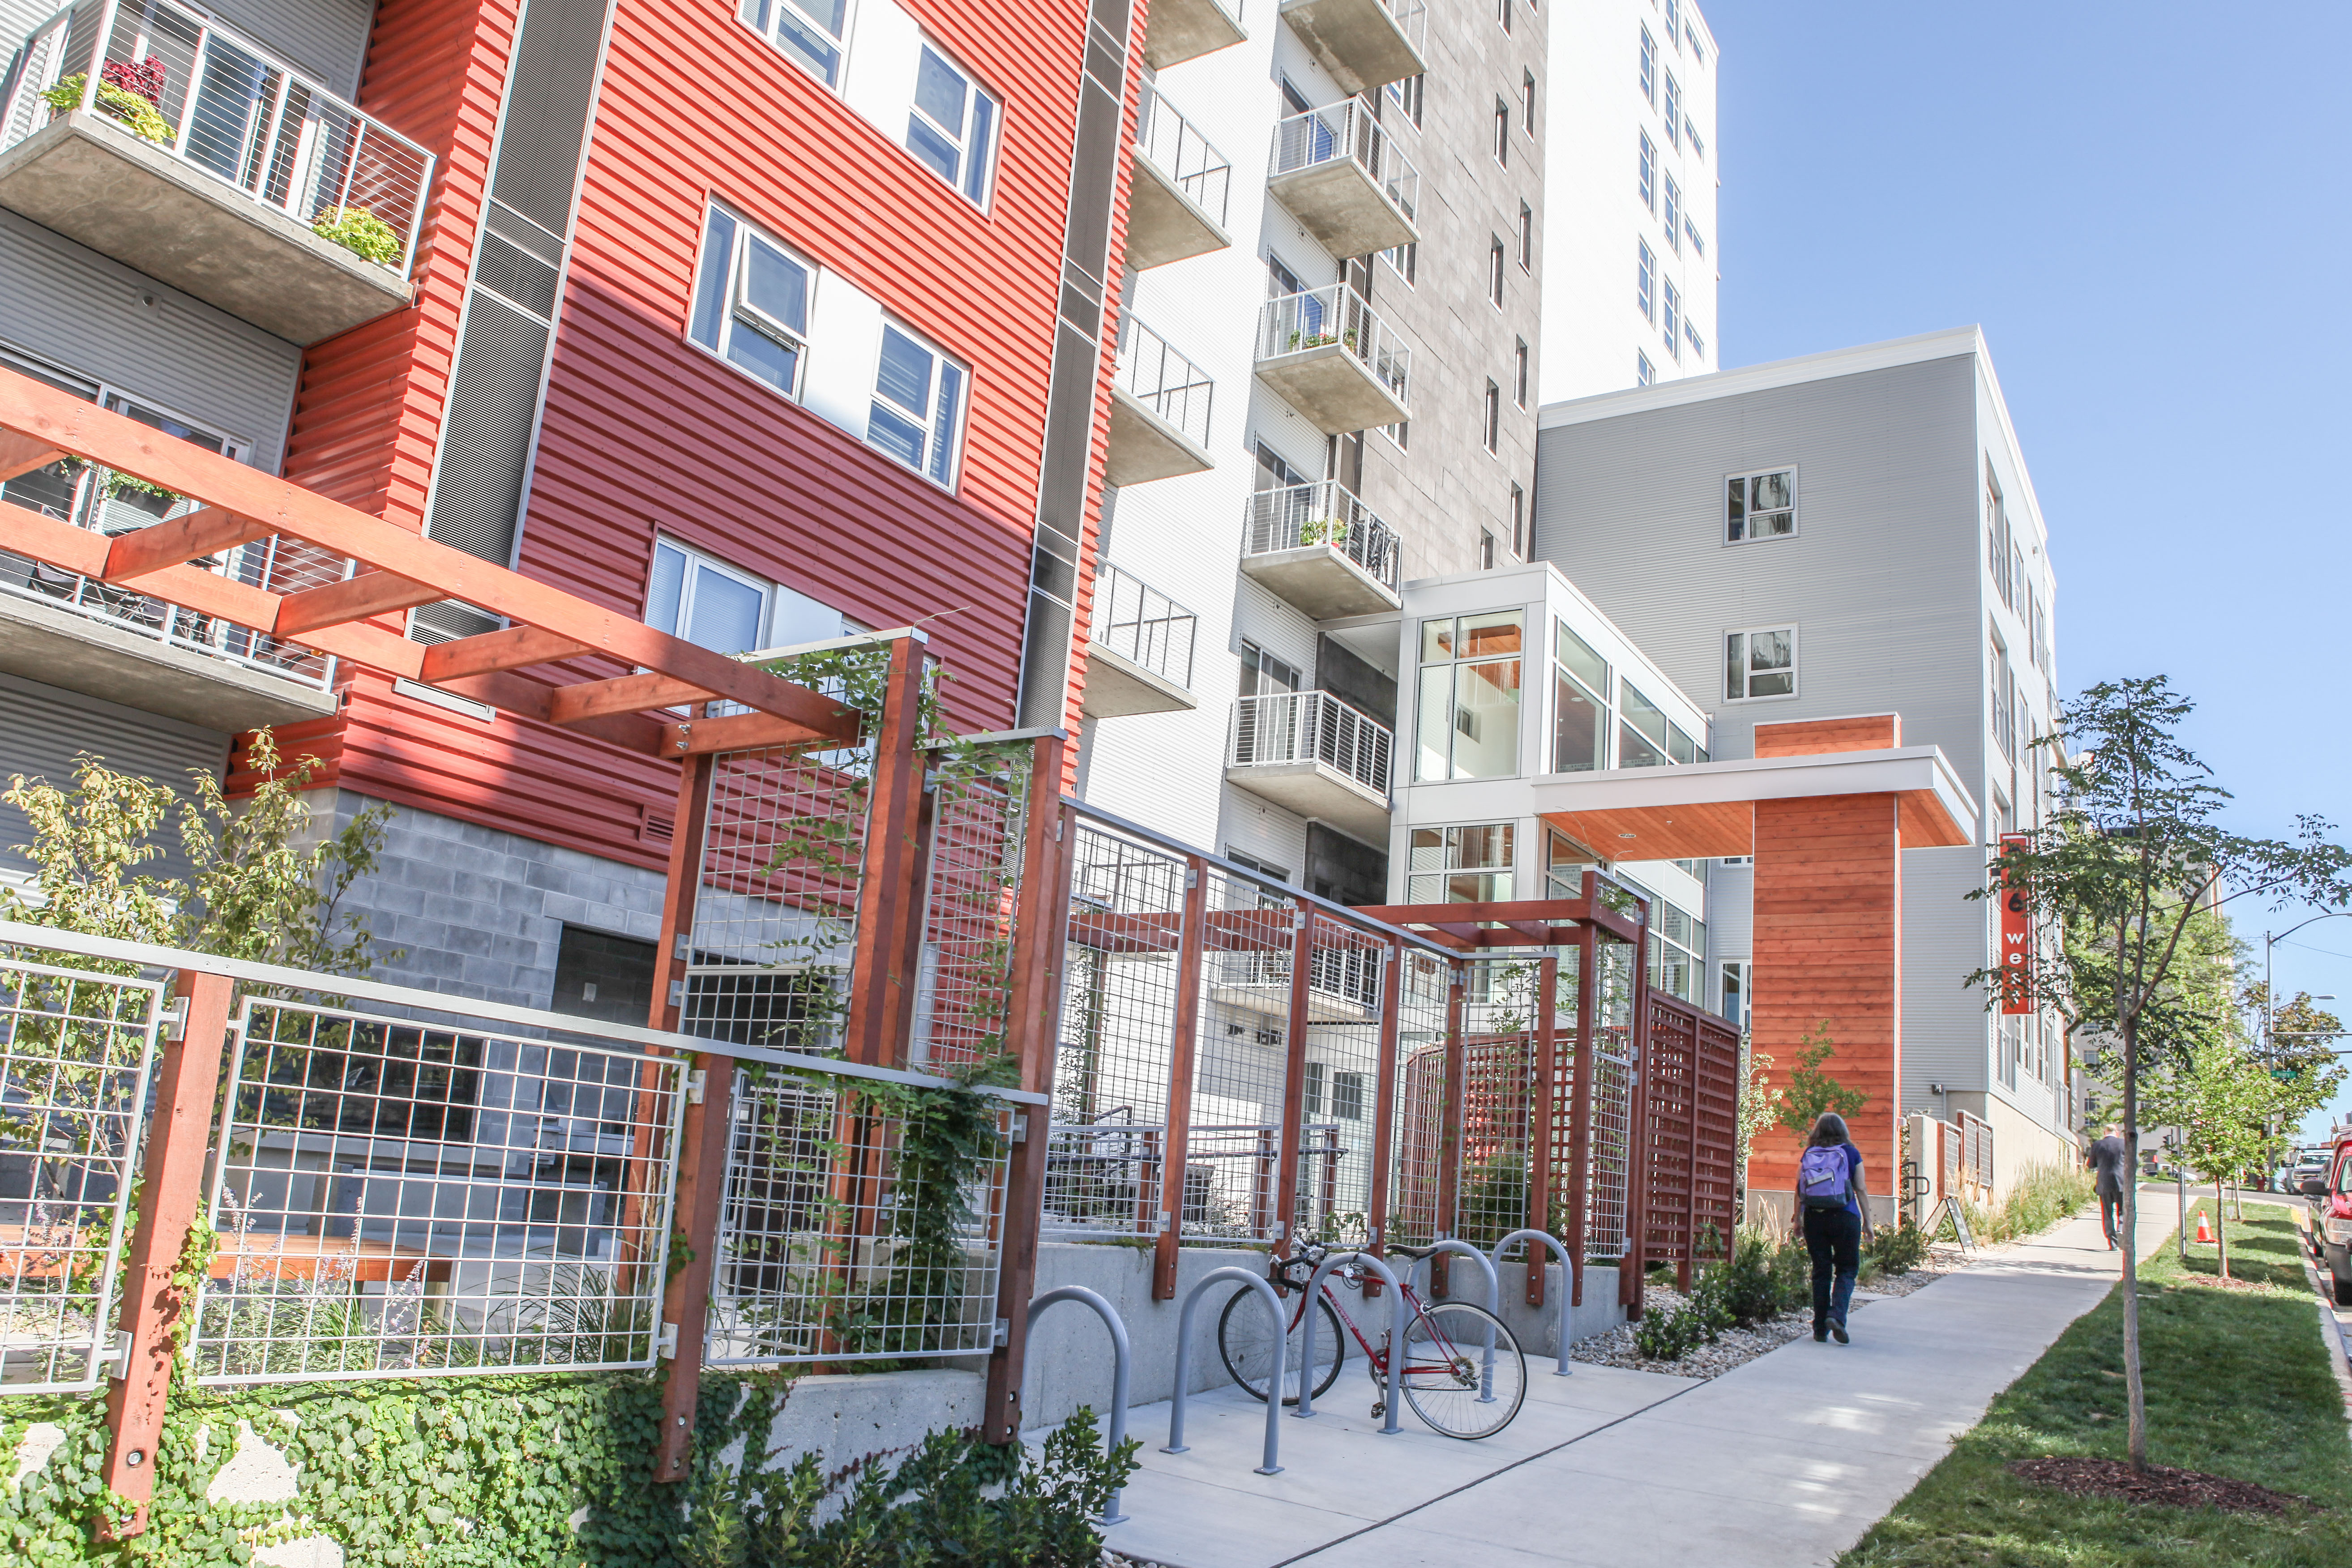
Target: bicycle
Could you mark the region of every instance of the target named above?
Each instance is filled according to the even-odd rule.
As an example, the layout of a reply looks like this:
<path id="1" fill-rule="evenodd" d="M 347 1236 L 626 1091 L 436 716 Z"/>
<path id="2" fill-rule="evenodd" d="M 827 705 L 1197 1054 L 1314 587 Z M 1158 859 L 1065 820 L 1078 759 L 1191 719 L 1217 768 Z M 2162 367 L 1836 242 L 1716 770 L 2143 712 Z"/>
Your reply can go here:
<path id="1" fill-rule="evenodd" d="M 1408 1279 L 1401 1286 L 1408 1310 L 1405 1359 L 1400 1380 L 1404 1399 L 1420 1419 L 1439 1434 L 1469 1441 L 1500 1433 L 1516 1417 L 1526 1394 L 1525 1357 L 1507 1323 L 1487 1310 L 1461 1300 L 1424 1303 Z M 1360 1291 L 1371 1272 L 1350 1261 L 1331 1270 L 1314 1304 L 1322 1315 L 1316 1337 L 1317 1368 L 1311 1393 L 1319 1399 L 1337 1381 L 1350 1337 L 1361 1350 L 1377 1392 L 1371 1415 L 1384 1416 L 1391 1329 L 1372 1339 L 1349 1316 L 1331 1286 Z M 1218 1321 L 1218 1346 L 1224 1365 L 1235 1383 L 1262 1401 L 1268 1397 L 1275 1338 L 1255 1291 L 1244 1287 L 1225 1304 Z M 1286 1406 L 1298 1403 L 1307 1289 L 1315 1269 L 1334 1249 L 1308 1242 L 1293 1254 L 1270 1265 L 1269 1277 L 1279 1295 L 1299 1297 L 1286 1327 Z M 1411 1261 L 1428 1257 L 1436 1249 L 1390 1247 L 1388 1256 Z"/>

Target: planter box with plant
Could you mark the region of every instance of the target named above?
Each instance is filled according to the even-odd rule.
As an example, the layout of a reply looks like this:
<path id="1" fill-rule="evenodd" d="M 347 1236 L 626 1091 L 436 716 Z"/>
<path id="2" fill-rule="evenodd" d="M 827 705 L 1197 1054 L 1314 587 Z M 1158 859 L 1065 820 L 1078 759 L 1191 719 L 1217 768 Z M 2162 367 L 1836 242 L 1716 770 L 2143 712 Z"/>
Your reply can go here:
<path id="1" fill-rule="evenodd" d="M 325 209 L 312 224 L 314 234 L 341 246 L 367 259 L 387 267 L 397 267 L 404 248 L 400 237 L 391 226 L 364 207 L 344 206 Z"/>
<path id="2" fill-rule="evenodd" d="M 121 121 L 136 135 L 158 145 L 170 146 L 175 140 L 175 132 L 158 109 L 165 82 L 165 68 L 159 58 L 151 56 L 142 63 L 110 61 L 101 69 L 93 106 Z M 40 96 L 54 113 L 61 115 L 80 109 L 88 79 L 85 72 L 64 78 Z"/>

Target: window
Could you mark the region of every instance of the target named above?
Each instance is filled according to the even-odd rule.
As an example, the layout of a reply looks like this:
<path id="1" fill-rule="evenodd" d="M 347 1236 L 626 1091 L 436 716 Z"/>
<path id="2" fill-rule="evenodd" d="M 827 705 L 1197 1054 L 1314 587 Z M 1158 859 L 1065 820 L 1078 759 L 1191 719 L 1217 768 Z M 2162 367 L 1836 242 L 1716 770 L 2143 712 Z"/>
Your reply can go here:
<path id="1" fill-rule="evenodd" d="M 1646 698 L 1630 680 L 1621 680 L 1618 738 L 1619 767 L 1629 768 L 1669 765 L 1672 758 L 1669 749 L 1674 730 L 1662 709 Z"/>
<path id="2" fill-rule="evenodd" d="M 1637 386 L 1647 386 L 1653 384 L 1655 379 L 1654 367 L 1645 353 L 1637 351 Z"/>
<path id="3" fill-rule="evenodd" d="M 737 654 L 766 647 L 772 584 L 665 538 L 656 538 L 650 566 L 645 614 L 646 625 L 719 653 Z"/>
<path id="4" fill-rule="evenodd" d="M 1795 473 L 1792 468 L 1728 477 L 1727 483 L 1726 542 L 1790 536 L 1796 532 Z"/>
<path id="5" fill-rule="evenodd" d="M 109 536 L 194 511 L 198 504 L 171 495 L 111 481 L 109 470 L 66 458 L 0 480 L 0 500 Z M 242 463 L 251 461 L 252 443 L 229 437 L 49 363 L 0 349 L 0 365 L 86 403 L 91 403 L 181 441 Z M 71 574 L 27 564 L 10 556 L 14 583 L 36 593 L 68 597 L 121 617 L 134 617 L 155 607 L 134 593 L 124 594 Z M 234 551 L 214 557 L 214 569 L 235 577 L 246 564 Z M 246 559 L 257 563 L 265 545 L 256 544 Z"/>
<path id="6" fill-rule="evenodd" d="M 886 324 L 866 435 L 868 443 L 943 486 L 952 487 L 961 415 L 964 369 L 897 327 Z"/>
<path id="7" fill-rule="evenodd" d="M 1491 303 L 1499 310 L 1502 306 L 1506 271 L 1506 249 L 1504 242 L 1498 238 L 1490 238 L 1489 295 Z"/>
<path id="8" fill-rule="evenodd" d="M 1685 313 L 1684 321 L 1685 334 L 1696 356 L 1703 362 L 1706 356 L 1706 342 L 1691 318 Z"/>
<path id="9" fill-rule="evenodd" d="M 1669 354 L 1679 357 L 1679 337 L 1680 297 L 1675 285 L 1668 279 L 1663 281 L 1662 295 L 1662 329 L 1664 344 Z"/>
<path id="10" fill-rule="evenodd" d="M 1986 471 L 1986 512 L 1988 537 L 1988 565 L 1998 593 L 2004 604 L 2011 604 L 2013 591 L 2011 574 L 2012 550 L 2010 521 L 2007 517 L 2003 494 L 1988 461 Z"/>
<path id="11" fill-rule="evenodd" d="M 1365 1075 L 1360 1071 L 1336 1071 L 1331 1077 L 1331 1113 L 1334 1119 L 1345 1121 L 1361 1121 L 1366 1115 Z"/>
<path id="12" fill-rule="evenodd" d="M 997 111 L 996 102 L 936 49 L 926 45 L 920 54 L 906 143 L 908 151 L 975 204 L 984 204 L 993 128 Z"/>
<path id="13" fill-rule="evenodd" d="M 1521 132 L 1532 138 L 1535 133 L 1537 83 L 1531 69 L 1524 69 L 1521 97 Z"/>
<path id="14" fill-rule="evenodd" d="M 1511 110 L 1504 99 L 1497 97 L 1495 100 L 1493 115 L 1492 154 L 1498 164 L 1507 167 L 1508 158 Z"/>
<path id="15" fill-rule="evenodd" d="M 1515 482 L 1510 488 L 1510 547 L 1513 557 L 1522 560 L 1527 559 L 1526 496 L 1524 488 Z"/>
<path id="16" fill-rule="evenodd" d="M 1242 642 L 1240 695 L 1246 697 L 1289 693 L 1300 690 L 1301 674 L 1298 668 L 1267 652 L 1255 643 L 1245 639 Z"/>
<path id="17" fill-rule="evenodd" d="M 2015 691 L 2014 677 L 2009 667 L 2006 651 L 1996 637 L 1991 642 L 1989 652 L 1988 679 L 1992 717 L 1993 736 L 2003 757 L 2014 760 L 2012 733 L 2014 725 Z"/>
<path id="18" fill-rule="evenodd" d="M 1721 1000 L 1717 1014 L 1745 1032 L 1749 1026 L 1749 1009 L 1748 996 L 1748 975 L 1750 961 L 1727 961 L 1721 965 Z"/>
<path id="19" fill-rule="evenodd" d="M 1287 883 L 1289 879 L 1288 870 L 1260 857 L 1252 855 L 1228 845 L 1224 850 L 1223 858 L 1247 870 L 1255 872 L 1280 883 Z"/>
<path id="20" fill-rule="evenodd" d="M 1694 157 L 1703 162 L 1706 155 L 1705 144 L 1694 122 L 1685 115 L 1685 134 Z"/>
<path id="21" fill-rule="evenodd" d="M 1726 700 L 1735 701 L 1796 696 L 1797 628 L 1783 627 L 1731 631 L 1726 637 Z"/>
<path id="22" fill-rule="evenodd" d="M 1511 31 L 1513 23 L 1512 7 L 1512 0 L 1496 0 L 1496 17 L 1499 26 L 1507 33 Z"/>
<path id="23" fill-rule="evenodd" d="M 1643 96 L 1654 106 L 1656 99 L 1657 52 L 1655 44 L 1648 28 L 1644 25 L 1640 31 L 1639 84 Z"/>
<path id="24" fill-rule="evenodd" d="M 1679 250 L 1681 243 L 1679 230 L 1681 208 L 1681 196 L 1678 184 L 1670 174 L 1664 176 L 1664 212 L 1663 216 L 1664 237 L 1670 247 Z"/>
<path id="25" fill-rule="evenodd" d="M 1591 855 L 1558 832 L 1549 833 L 1546 847 L 1546 880 L 1548 896 L 1557 899 L 1581 897 L 1584 871 L 1596 866 Z"/>
<path id="26" fill-rule="evenodd" d="M 1486 383 L 1484 397 L 1484 421 L 1483 437 L 1486 448 L 1492 454 L 1498 452 L 1499 443 L 1501 396 L 1499 386 L 1490 378 Z"/>
<path id="27" fill-rule="evenodd" d="M 1423 123 L 1423 110 L 1425 94 L 1425 79 L 1422 74 L 1389 83 L 1385 90 L 1390 100 L 1417 127 Z"/>
<path id="28" fill-rule="evenodd" d="M 714 207 L 709 216 L 700 279 L 689 330 L 689 338 L 791 397 L 799 397 L 804 359 L 810 296 L 815 269 L 722 209 Z"/>
<path id="29" fill-rule="evenodd" d="M 1410 448 L 1410 421 L 1408 420 L 1380 427 L 1383 437 L 1402 451 Z"/>
<path id="30" fill-rule="evenodd" d="M 1380 255 L 1388 267 L 1401 278 L 1409 288 L 1415 286 L 1417 274 L 1418 240 L 1381 251 Z"/>
<path id="31" fill-rule="evenodd" d="M 1684 28 L 1684 35 L 1696 62 L 1703 68 L 1706 63 L 1704 48 L 1697 38 L 1693 26 L 1686 22 Z"/>
<path id="32" fill-rule="evenodd" d="M 1656 179 L 1656 156 L 1654 145 L 1645 132 L 1638 132 L 1638 152 L 1637 192 L 1643 205 L 1654 214 L 1656 210 L 1655 186 Z"/>
<path id="33" fill-rule="evenodd" d="M 1669 69 L 1664 75 L 1664 99 L 1662 110 L 1665 136 L 1670 144 L 1680 147 L 1678 126 L 1681 117 L 1681 96 L 1678 85 Z"/>
<path id="34" fill-rule="evenodd" d="M 1408 852 L 1407 901 L 1413 903 L 1467 903 L 1508 901 L 1513 897 L 1516 824 L 1505 823 L 1412 830 Z"/>
<path id="35" fill-rule="evenodd" d="M 1535 236 L 1535 226 L 1531 206 L 1524 201 L 1520 203 L 1517 230 L 1518 241 L 1518 261 L 1523 270 L 1531 270 Z"/>
<path id="36" fill-rule="evenodd" d="M 1606 752 L 1609 711 L 1610 666 L 1563 621 L 1555 621 L 1555 700 L 1552 770 L 1559 773 L 1602 770 L 1608 766 Z"/>
<path id="37" fill-rule="evenodd" d="M 1656 266 L 1654 256 L 1644 241 L 1637 239 L 1638 256 L 1637 284 L 1637 308 L 1645 320 L 1654 320 L 1654 291 Z M 1647 384 L 1649 380 L 1645 377 L 1643 384 Z"/>
<path id="38" fill-rule="evenodd" d="M 1423 781 L 1508 777 L 1517 775 L 1523 617 L 1518 610 L 1425 620 L 1422 623 L 1415 778 Z"/>
<path id="39" fill-rule="evenodd" d="M 1706 255 L 1706 244 L 1691 216 L 1685 211 L 1683 220 L 1684 233 L 1695 252 L 1702 258 Z"/>
<path id="40" fill-rule="evenodd" d="M 1479 570 L 1490 571 L 1495 569 L 1498 562 L 1496 538 L 1491 530 L 1481 529 L 1478 554 Z"/>
<path id="41" fill-rule="evenodd" d="M 2032 664 L 2047 677 L 2051 673 L 2052 662 L 2046 595 L 2035 595 L 2032 602 L 2030 629 Z"/>
<path id="42" fill-rule="evenodd" d="M 749 0 L 741 13 L 742 19 L 807 71 L 830 87 L 839 88 L 847 33 L 847 0 Z"/>
<path id="43" fill-rule="evenodd" d="M 1514 355 L 1514 372 L 1515 403 L 1521 409 L 1528 408 L 1530 391 L 1530 348 L 1523 338 L 1516 342 Z"/>
<path id="44" fill-rule="evenodd" d="M 1679 23 L 1679 8 L 1678 0 L 1664 0 L 1664 27 L 1670 43 L 1678 47 L 1677 35 Z"/>
<path id="45" fill-rule="evenodd" d="M 1666 992 L 1686 1001 L 1696 1001 L 1704 974 L 1705 923 L 1669 901 L 1651 894 L 1650 950 L 1648 955 L 1648 984 L 1654 988 Z"/>

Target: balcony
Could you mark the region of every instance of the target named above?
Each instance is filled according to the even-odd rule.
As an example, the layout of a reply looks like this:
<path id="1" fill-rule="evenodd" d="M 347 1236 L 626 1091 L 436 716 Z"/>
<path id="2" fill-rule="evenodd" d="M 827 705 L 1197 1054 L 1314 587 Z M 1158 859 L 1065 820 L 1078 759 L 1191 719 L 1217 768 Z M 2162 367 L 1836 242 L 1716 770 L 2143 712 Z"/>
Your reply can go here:
<path id="1" fill-rule="evenodd" d="M 1284 0 L 1280 14 L 1333 79 L 1350 92 L 1370 92 L 1392 82 L 1422 73 L 1425 68 L 1426 5 L 1420 0 Z"/>
<path id="2" fill-rule="evenodd" d="M 1226 764 L 1226 780 L 1301 816 L 1322 821 L 1378 847 L 1387 843 L 1392 736 L 1386 728 L 1327 692 L 1318 690 L 1241 698 L 1234 705 Z"/>
<path id="3" fill-rule="evenodd" d="M 1190 689 L 1197 622 L 1196 615 L 1131 574 L 1107 564 L 1097 574 L 1082 710 L 1085 717 L 1099 719 L 1194 710 L 1199 704 Z"/>
<path id="4" fill-rule="evenodd" d="M 1126 263 L 1130 269 L 1147 269 L 1229 247 L 1231 240 L 1223 226 L 1227 213 L 1231 163 L 1148 83 L 1142 91 L 1127 235 Z"/>
<path id="5" fill-rule="evenodd" d="M 27 37 L 0 115 L 0 204 L 153 278 L 299 344 L 311 344 L 407 305 L 415 232 L 433 174 L 432 155 L 245 40 L 165 0 L 82 0 Z"/>
<path id="6" fill-rule="evenodd" d="M 1156 72 L 1245 40 L 1247 32 L 1219 0 L 1155 0 L 1150 10 L 1144 52 L 1147 61 Z"/>
<path id="7" fill-rule="evenodd" d="M 1409 416 L 1410 348 L 1379 319 L 1361 296 L 1339 284 L 1272 300 L 1263 307 L 1255 355 L 1257 377 L 1327 434 L 1339 435 L 1393 424 Z"/>
<path id="8" fill-rule="evenodd" d="M 1106 479 L 1110 484 L 1123 486 L 1204 471 L 1214 466 L 1207 447 L 1214 387 L 1207 374 L 1131 316 L 1122 320 L 1119 352 L 1114 381 Z"/>
<path id="9" fill-rule="evenodd" d="M 1277 123 L 1269 178 L 1269 192 L 1336 258 L 1352 258 L 1405 244 L 1417 239 L 1418 175 L 1361 97 L 1289 116 Z"/>
<path id="10" fill-rule="evenodd" d="M 314 651 L 140 593 L 134 586 L 82 575 L 0 550 L 0 670 L 214 730 L 231 732 L 325 717 L 335 712 L 334 661 Z M 182 524 L 196 510 L 193 504 L 97 468 L 68 461 L 15 475 L 0 487 L 0 500 L 113 539 L 150 527 Z M 191 556 L 192 563 L 250 588 L 287 594 L 342 580 L 350 564 L 299 541 L 264 537 Z"/>
<path id="11" fill-rule="evenodd" d="M 1247 500 L 1241 570 L 1315 620 L 1399 609 L 1400 541 L 1392 529 L 1337 481 L 1321 481 L 1257 492 Z"/>

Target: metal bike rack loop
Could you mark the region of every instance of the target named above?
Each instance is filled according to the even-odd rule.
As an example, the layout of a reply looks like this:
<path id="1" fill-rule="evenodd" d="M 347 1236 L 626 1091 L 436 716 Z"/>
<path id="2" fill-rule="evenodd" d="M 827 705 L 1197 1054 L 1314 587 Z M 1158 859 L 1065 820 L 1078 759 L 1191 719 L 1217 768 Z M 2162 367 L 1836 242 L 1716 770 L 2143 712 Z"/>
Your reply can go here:
<path id="1" fill-rule="evenodd" d="M 1558 1238 L 1544 1231 L 1524 1228 L 1509 1233 L 1495 1245 L 1490 1258 L 1498 1266 L 1505 1251 L 1516 1242 L 1530 1242 L 1527 1266 L 1531 1268 L 1542 1267 L 1532 1243 L 1545 1243 L 1562 1264 L 1565 1288 L 1559 1291 L 1556 1376 L 1572 1376 L 1570 1351 L 1572 1331 L 1572 1309 L 1580 1270 L 1570 1253 Z"/>
<path id="2" fill-rule="evenodd" d="M 1027 1310 L 1027 1322 L 1032 1331 L 1044 1310 L 1060 1301 L 1074 1301 L 1087 1306 L 1101 1319 L 1111 1335 L 1115 1357 L 1111 1407 L 1107 1435 L 1107 1451 L 1115 1457 L 1125 1439 L 1129 1397 L 1130 1342 L 1125 1325 L 1111 1303 L 1097 1290 L 1083 1286 L 1068 1285 L 1053 1289 L 1032 1299 Z M 1123 1486 L 1111 1493 L 1098 1523 L 1108 1526 L 1124 1522 L 1128 1517 L 1120 1511 Z"/>
<path id="3" fill-rule="evenodd" d="M 1295 1415 L 1300 1418 L 1311 1417 L 1315 1363 L 1313 1352 L 1318 1314 L 1313 1308 L 1319 1300 L 1323 1281 L 1335 1267 L 1352 1258 L 1372 1271 L 1386 1283 L 1393 1302 L 1383 1435 L 1399 1435 L 1405 1334 L 1408 1320 L 1405 1297 L 1396 1274 L 1386 1263 L 1366 1251 L 1329 1252 L 1315 1270 L 1306 1289 L 1309 1309 L 1303 1313 L 1301 1394 Z M 1338 1348 L 1344 1356 L 1343 1342 Z"/>
<path id="4" fill-rule="evenodd" d="M 1255 1473 L 1268 1476 L 1281 1472 L 1278 1458 L 1280 1386 L 1285 1371 L 1286 1329 L 1279 1298 L 1266 1278 L 1237 1266 L 1225 1266 L 1205 1274 L 1186 1295 L 1180 1315 L 1169 1440 L 1160 1451 L 1175 1455 L 1189 1451 L 1183 1438 L 1192 1330 L 1198 1304 L 1210 1285 L 1224 1279 L 1253 1288 L 1270 1311 L 1274 1329 L 1274 1361 L 1270 1374 L 1262 1459 Z"/>
<path id="5" fill-rule="evenodd" d="M 1430 1262 L 1433 1295 L 1434 1257 L 1440 1253 L 1467 1257 L 1482 1269 L 1487 1285 L 1487 1310 L 1498 1321 L 1501 1317 L 1501 1296 L 1498 1272 L 1492 1259 L 1469 1243 L 1448 1237 L 1432 1244 L 1423 1260 Z M 1480 1402 L 1493 1402 L 1492 1372 L 1496 1347 L 1491 1328 L 1487 1331 L 1482 1364 Z"/>

